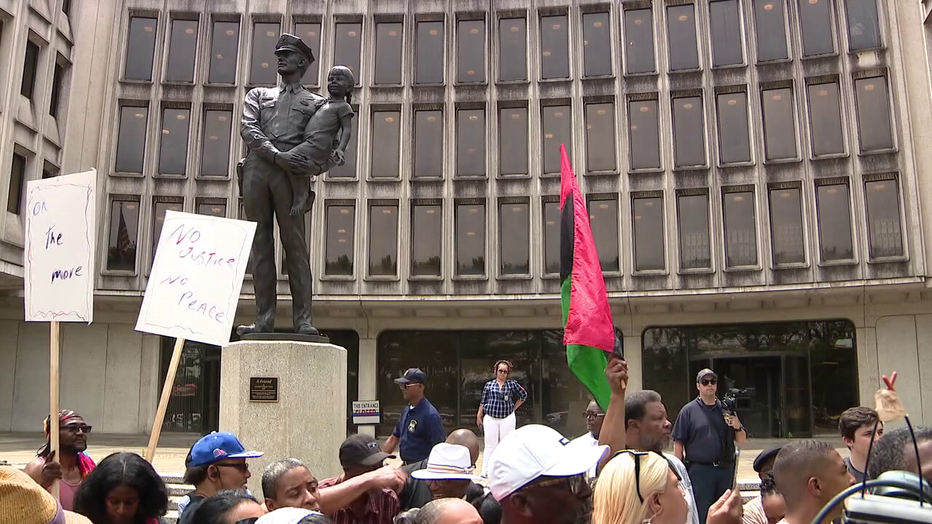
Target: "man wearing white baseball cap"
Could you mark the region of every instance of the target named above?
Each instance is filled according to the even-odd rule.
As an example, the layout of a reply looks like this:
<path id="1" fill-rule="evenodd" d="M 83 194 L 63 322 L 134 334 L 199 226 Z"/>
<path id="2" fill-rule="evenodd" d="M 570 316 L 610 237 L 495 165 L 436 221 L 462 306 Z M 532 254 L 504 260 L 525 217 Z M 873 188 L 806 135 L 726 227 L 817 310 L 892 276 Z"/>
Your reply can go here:
<path id="1" fill-rule="evenodd" d="M 433 447 L 427 460 L 427 465 L 425 469 L 415 471 L 411 474 L 415 479 L 427 481 L 433 500 L 448 498 L 464 499 L 471 482 L 479 481 L 480 477 L 474 474 L 469 449 L 460 445 L 444 443 L 439 443 Z"/>
<path id="2" fill-rule="evenodd" d="M 593 494 L 584 474 L 599 463 L 608 450 L 608 446 L 570 446 L 570 441 L 554 430 L 546 426 L 533 424 L 524 426 L 512 432 L 501 441 L 490 459 L 487 469 L 492 495 L 500 502 L 503 512 L 502 524 L 538 523 L 543 524 L 569 524 L 576 521 L 578 511 Z"/>

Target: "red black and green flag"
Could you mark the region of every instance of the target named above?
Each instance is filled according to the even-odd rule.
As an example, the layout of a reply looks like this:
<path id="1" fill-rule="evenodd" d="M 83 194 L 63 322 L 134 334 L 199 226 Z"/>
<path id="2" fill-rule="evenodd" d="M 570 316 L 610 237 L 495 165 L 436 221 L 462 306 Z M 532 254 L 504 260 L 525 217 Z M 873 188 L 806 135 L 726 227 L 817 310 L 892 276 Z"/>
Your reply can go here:
<path id="1" fill-rule="evenodd" d="M 604 373 L 609 357 L 615 346 L 615 333 L 604 280 L 600 263 L 590 225 L 588 212 L 564 147 L 561 143 L 561 190 L 560 207 L 561 211 L 560 262 L 561 292 L 564 329 L 564 340 L 569 368 L 590 392 L 601 407 L 607 410 L 610 394 L 610 389 Z"/>

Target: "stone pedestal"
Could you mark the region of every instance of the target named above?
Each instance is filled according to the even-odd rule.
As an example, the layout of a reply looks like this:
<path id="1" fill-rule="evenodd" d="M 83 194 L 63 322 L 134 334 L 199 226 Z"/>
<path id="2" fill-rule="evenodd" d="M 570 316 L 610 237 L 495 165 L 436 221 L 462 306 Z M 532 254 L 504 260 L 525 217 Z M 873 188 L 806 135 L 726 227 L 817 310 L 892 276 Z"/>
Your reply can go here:
<path id="1" fill-rule="evenodd" d="M 307 465 L 319 480 L 341 474 L 338 456 L 339 445 L 346 439 L 347 424 L 346 399 L 347 357 L 344 348 L 332 344 L 286 341 L 263 341 L 251 340 L 231 343 L 222 349 L 219 426 L 221 431 L 233 432 L 248 450 L 263 451 L 265 456 L 249 460 L 251 476 L 248 488 L 262 502 L 261 479 L 265 467 L 272 462 L 289 457 L 299 459 Z M 277 401 L 250 400 L 250 378 L 277 378 Z M 268 399 L 272 392 L 270 388 L 255 395 L 254 399 Z"/>

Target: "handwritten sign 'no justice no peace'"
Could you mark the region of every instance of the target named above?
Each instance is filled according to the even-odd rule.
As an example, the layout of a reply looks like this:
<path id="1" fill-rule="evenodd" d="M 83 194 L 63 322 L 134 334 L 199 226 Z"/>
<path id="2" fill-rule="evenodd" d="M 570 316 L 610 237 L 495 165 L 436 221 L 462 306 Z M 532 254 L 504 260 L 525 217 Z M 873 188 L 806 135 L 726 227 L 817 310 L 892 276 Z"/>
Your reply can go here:
<path id="1" fill-rule="evenodd" d="M 223 346 L 229 342 L 240 292 L 255 231 L 256 223 L 168 211 L 164 220 L 155 258 L 135 330 Z"/>

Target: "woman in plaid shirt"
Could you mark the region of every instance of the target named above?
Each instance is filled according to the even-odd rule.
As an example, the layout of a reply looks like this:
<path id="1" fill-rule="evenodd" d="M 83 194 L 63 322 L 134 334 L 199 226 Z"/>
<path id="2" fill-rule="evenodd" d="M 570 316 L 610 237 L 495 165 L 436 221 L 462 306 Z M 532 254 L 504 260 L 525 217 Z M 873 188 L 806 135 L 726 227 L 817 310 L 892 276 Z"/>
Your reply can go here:
<path id="1" fill-rule="evenodd" d="M 527 400 L 527 391 L 516 381 L 507 379 L 514 366 L 509 360 L 500 360 L 493 366 L 497 377 L 485 384 L 477 414 L 477 425 L 483 428 L 485 445 L 483 462 L 487 463 L 498 443 L 516 427 L 516 420 L 515 411 Z"/>

